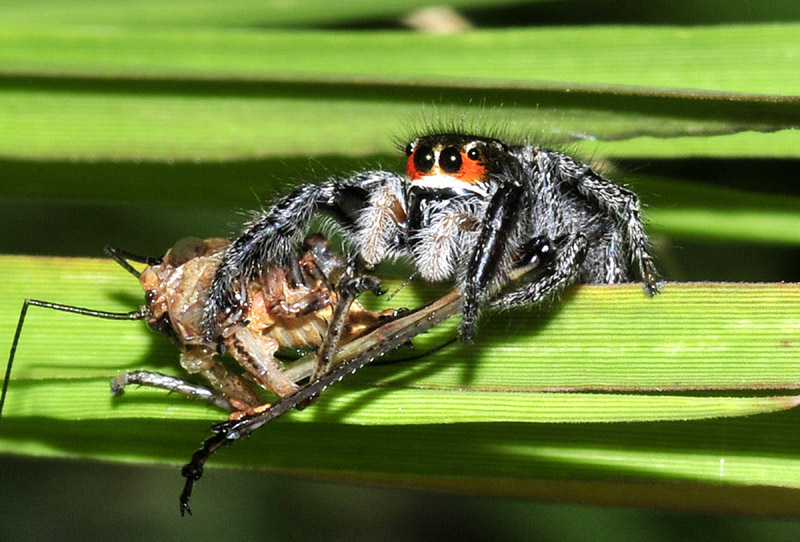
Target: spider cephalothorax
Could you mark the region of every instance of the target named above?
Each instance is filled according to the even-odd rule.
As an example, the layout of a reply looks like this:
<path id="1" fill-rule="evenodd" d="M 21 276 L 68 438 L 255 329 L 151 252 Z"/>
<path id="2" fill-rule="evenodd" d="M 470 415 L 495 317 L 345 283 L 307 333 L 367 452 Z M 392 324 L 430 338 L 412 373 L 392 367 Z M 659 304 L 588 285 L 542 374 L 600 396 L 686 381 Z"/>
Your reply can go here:
<path id="1" fill-rule="evenodd" d="M 591 167 L 565 154 L 531 145 L 509 145 L 492 138 L 454 133 L 420 136 L 407 146 L 406 176 L 384 171 L 368 171 L 346 178 L 332 178 L 320 184 L 301 186 L 256 217 L 226 251 L 213 282 L 205 313 L 206 332 L 210 338 L 223 326 L 242 317 L 236 309 L 246 302 L 242 284 L 275 265 L 286 265 L 296 253 L 296 247 L 316 210 L 328 211 L 340 223 L 358 255 L 369 268 L 387 259 L 410 259 L 421 277 L 430 281 L 455 280 L 464 295 L 462 339 L 472 339 L 479 310 L 483 307 L 505 307 L 539 302 L 554 295 L 573 282 L 614 283 L 631 281 L 637 271 L 649 294 L 657 293 L 660 282 L 651 258 L 636 195 L 597 174 Z M 528 283 L 507 290 L 507 273 L 525 255 L 534 239 L 547 239 L 556 250 L 549 266 Z"/>

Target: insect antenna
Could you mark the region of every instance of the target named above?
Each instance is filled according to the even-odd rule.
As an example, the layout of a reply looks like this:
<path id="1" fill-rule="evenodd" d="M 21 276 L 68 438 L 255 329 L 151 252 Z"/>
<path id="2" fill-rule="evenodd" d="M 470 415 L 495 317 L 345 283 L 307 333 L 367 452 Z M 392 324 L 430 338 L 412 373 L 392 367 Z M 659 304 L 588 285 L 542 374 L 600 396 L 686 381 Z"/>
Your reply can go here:
<path id="1" fill-rule="evenodd" d="M 103 248 L 105 253 L 122 267 L 138 279 L 142 274 L 132 266 L 130 265 L 129 261 L 145 264 L 149 266 L 158 265 L 162 263 L 162 260 L 158 258 L 148 257 L 134 254 L 123 249 L 115 248 L 107 245 Z"/>
<path id="2" fill-rule="evenodd" d="M 392 300 L 397 294 L 410 284 L 413 279 L 417 276 L 418 272 L 419 271 L 415 271 L 408 277 L 392 292 L 383 300 L 387 303 Z"/>
<path id="3" fill-rule="evenodd" d="M 134 311 L 121 313 L 96 310 L 32 299 L 27 299 L 23 303 L 11 347 L 4 378 L 2 392 L 0 395 L 0 419 L 2 419 L 2 413 L 9 385 L 11 372 L 17 348 L 28 309 L 31 306 L 39 307 L 78 314 L 97 318 L 117 320 L 139 320 L 145 318 L 147 314 L 145 308 L 141 307 Z M 130 266 L 125 261 L 125 265 Z"/>

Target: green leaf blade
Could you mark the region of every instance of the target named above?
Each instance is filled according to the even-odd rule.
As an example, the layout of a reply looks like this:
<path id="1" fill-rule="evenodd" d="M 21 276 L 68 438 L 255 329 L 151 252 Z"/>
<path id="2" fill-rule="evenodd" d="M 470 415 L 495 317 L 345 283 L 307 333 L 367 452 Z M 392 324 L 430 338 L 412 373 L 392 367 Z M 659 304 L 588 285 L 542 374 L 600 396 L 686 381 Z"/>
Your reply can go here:
<path id="1" fill-rule="evenodd" d="M 263 32 L 248 30 L 149 30 L 120 27 L 108 32 L 93 32 L 80 28 L 0 27 L 0 64 L 10 73 L 49 72 L 55 65 L 76 74 L 107 75 L 190 76 L 282 78 L 291 77 L 317 78 L 393 78 L 420 83 L 439 81 L 463 84 L 481 80 L 501 84 L 524 81 L 540 85 L 544 82 L 610 89 L 670 88 L 683 93 L 688 89 L 737 93 L 796 96 L 798 76 L 794 67 L 800 56 L 797 24 L 705 26 L 700 27 L 617 27 L 481 30 L 454 36 L 439 36 L 398 32 Z M 476 71 L 474 59 L 481 58 L 481 69 Z M 657 62 L 663 69 L 651 69 Z M 741 78 L 742 71 L 753 77 Z"/>
<path id="2" fill-rule="evenodd" d="M 649 300 L 638 286 L 584 287 L 570 293 L 559 307 L 536 316 L 521 310 L 484 322 L 477 345 L 453 347 L 414 362 L 370 367 L 334 386 L 311 408 L 265 427 L 249 440 L 215 455 L 213 464 L 301 473 L 339 480 L 351 470 L 350 454 L 358 453 L 360 478 L 365 481 L 428 480 L 420 486 L 529 496 L 557 494 L 570 484 L 681 482 L 800 488 L 792 448 L 800 443 L 789 429 L 796 421 L 798 396 L 759 392 L 759 388 L 796 389 L 799 287 L 794 284 L 670 284 L 661 295 Z M 130 389 L 121 397 L 112 399 L 107 382 L 122 369 L 151 369 L 179 375 L 176 349 L 137 322 L 108 322 L 32 308 L 24 330 L 0 432 L 0 451 L 51 457 L 91 457 L 142 463 L 181 463 L 203 436 L 205 427 L 226 417 L 215 409 L 152 389 Z M 110 310 L 129 310 L 141 299 L 137 284 L 110 261 L 7 257 L 0 259 L 5 304 L 0 309 L 1 329 L 13 330 L 23 294 Z M 421 352 L 453 335 L 456 322 L 449 323 L 416 341 Z M 395 302 L 414 306 L 436 291 L 408 288 L 400 292 Z M 643 502 L 663 503 L 654 491 Z M 722 498 L 704 505 L 723 510 Z M 318 446 L 330 451 L 321 460 Z"/>

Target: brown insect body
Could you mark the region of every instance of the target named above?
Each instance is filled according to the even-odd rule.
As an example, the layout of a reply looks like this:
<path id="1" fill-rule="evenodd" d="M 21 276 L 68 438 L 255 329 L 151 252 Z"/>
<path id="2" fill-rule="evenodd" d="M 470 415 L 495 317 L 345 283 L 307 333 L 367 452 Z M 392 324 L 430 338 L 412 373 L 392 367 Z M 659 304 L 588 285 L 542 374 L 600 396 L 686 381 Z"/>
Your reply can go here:
<path id="1" fill-rule="evenodd" d="M 221 330 L 214 343 L 209 343 L 203 333 L 202 320 L 208 289 L 219 264 L 219 255 L 229 244 L 228 240 L 215 238 L 203 240 L 190 238 L 179 241 L 159 262 L 148 265 L 139 276 L 146 295 L 146 321 L 151 328 L 169 333 L 181 347 L 180 365 L 190 374 L 199 374 L 228 399 L 235 417 L 269 407 L 249 382 L 282 397 L 301 389 L 297 382 L 283 373 L 283 364 L 275 355 L 280 348 L 303 349 L 319 347 L 323 343 L 339 296 L 331 285 L 341 274 L 347 262 L 341 255 L 330 252 L 327 241 L 320 234 L 306 238 L 306 250 L 297 263 L 301 281 L 292 282 L 283 268 L 273 267 L 247 285 L 247 306 L 242 308 L 244 319 Z M 345 344 L 395 315 L 396 311 L 370 312 L 356 302 L 350 306 L 340 343 Z M 219 352 L 227 352 L 244 371 L 244 378 L 229 370 L 218 358 Z M 128 373 L 115 380 L 117 392 L 131 382 L 159 386 L 135 377 L 138 373 Z M 170 385 L 165 387 L 190 395 Z"/>

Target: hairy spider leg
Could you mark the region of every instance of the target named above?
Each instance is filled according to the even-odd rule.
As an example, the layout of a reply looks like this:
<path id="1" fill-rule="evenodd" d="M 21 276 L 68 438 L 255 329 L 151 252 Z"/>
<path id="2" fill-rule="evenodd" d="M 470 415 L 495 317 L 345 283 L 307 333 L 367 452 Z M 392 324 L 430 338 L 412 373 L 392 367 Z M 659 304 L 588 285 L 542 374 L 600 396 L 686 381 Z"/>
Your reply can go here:
<path id="1" fill-rule="evenodd" d="M 209 298 L 205 309 L 204 324 L 207 340 L 212 341 L 223 327 L 239 323 L 244 316 L 242 307 L 246 306 L 247 299 L 246 284 L 272 266 L 287 268 L 290 263 L 302 238 L 306 232 L 311 216 L 318 210 L 324 210 L 330 214 L 345 228 L 352 228 L 359 220 L 369 194 L 386 186 L 401 186 L 402 178 L 392 173 L 376 171 L 362 173 L 347 179 L 334 179 L 320 185 L 303 185 L 281 199 L 266 211 L 253 219 L 225 251 L 210 287 Z"/>

